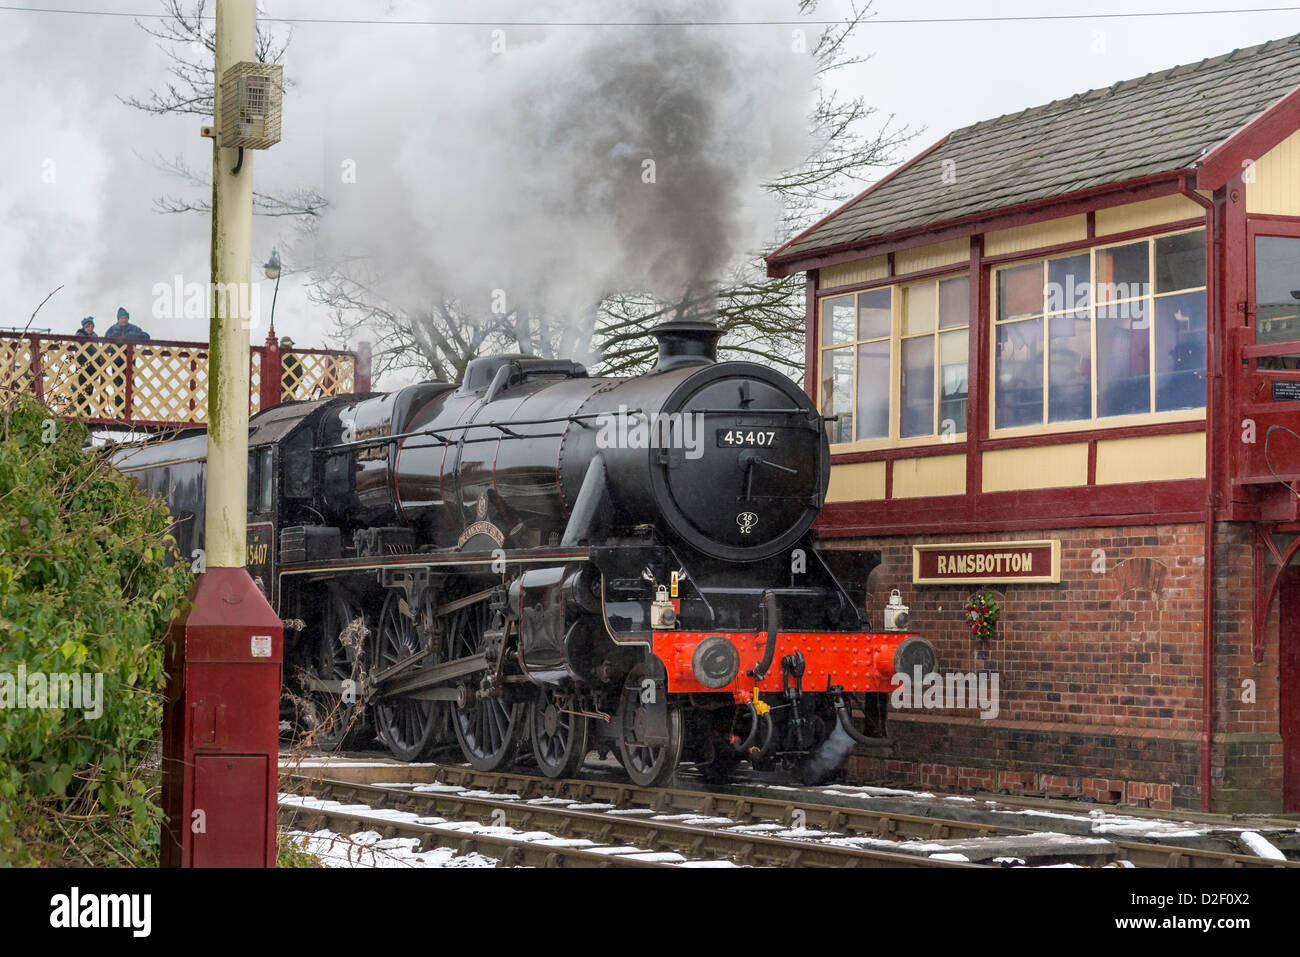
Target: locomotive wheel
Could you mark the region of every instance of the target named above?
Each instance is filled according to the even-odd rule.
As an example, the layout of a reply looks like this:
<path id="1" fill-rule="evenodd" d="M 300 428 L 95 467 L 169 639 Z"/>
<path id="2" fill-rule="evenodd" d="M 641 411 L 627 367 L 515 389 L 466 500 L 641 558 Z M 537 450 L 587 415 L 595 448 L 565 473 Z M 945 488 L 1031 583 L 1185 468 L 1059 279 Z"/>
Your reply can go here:
<path id="1" fill-rule="evenodd" d="M 364 615 L 360 608 L 342 594 L 332 591 L 325 596 L 319 645 L 314 660 L 315 677 L 325 681 L 354 681 L 355 686 L 351 695 L 333 691 L 311 690 L 306 695 L 305 740 L 310 746 L 331 751 L 355 742 L 361 731 L 363 709 L 360 701 L 361 667 L 364 661 L 358 661 L 358 654 L 364 655 L 364 632 L 346 631 L 359 618 L 364 630 Z"/>
<path id="2" fill-rule="evenodd" d="M 452 723 L 462 751 L 467 761 L 478 770 L 492 771 L 508 766 L 516 757 L 526 726 L 525 706 L 521 703 L 509 703 L 499 698 L 479 698 L 473 693 L 478 689 L 476 676 L 470 685 L 470 704 L 463 706 L 459 700 L 452 705 Z M 449 660 L 476 655 L 484 649 L 489 610 L 486 601 L 452 613 L 449 617 L 447 628 Z"/>
<path id="3" fill-rule="evenodd" d="M 529 706 L 529 725 L 534 756 L 541 771 L 549 778 L 573 777 L 582 765 L 588 751 L 589 719 L 585 716 L 562 710 L 554 689 L 539 689 L 538 699 Z"/>
<path id="4" fill-rule="evenodd" d="M 619 750 L 622 763 L 633 783 L 645 787 L 656 787 L 667 783 L 673 776 L 682 757 L 685 737 L 683 716 L 680 707 L 670 702 L 642 702 L 642 682 L 650 673 L 638 666 L 630 672 L 625 682 L 618 715 Z M 667 737 L 662 744 L 643 744 L 651 719 L 651 708 L 666 708 Z M 657 693 L 665 693 L 661 687 Z"/>
<path id="5" fill-rule="evenodd" d="M 376 703 L 374 713 L 376 728 L 381 739 L 392 755 L 400 761 L 413 762 L 428 756 L 436 742 L 441 710 L 439 702 L 388 697 Z M 386 599 L 381 612 L 377 635 L 374 671 L 381 671 L 427 648 L 414 621 L 402 612 L 400 592 L 391 591 Z M 424 664 L 436 664 L 437 660 L 430 656 L 424 659 Z"/>

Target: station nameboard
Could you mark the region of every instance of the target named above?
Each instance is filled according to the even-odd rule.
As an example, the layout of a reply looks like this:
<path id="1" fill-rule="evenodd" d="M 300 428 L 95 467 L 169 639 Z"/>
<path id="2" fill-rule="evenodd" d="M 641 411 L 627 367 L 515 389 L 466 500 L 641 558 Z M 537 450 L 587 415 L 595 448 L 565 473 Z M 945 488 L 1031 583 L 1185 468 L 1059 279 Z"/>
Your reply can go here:
<path id="1" fill-rule="evenodd" d="M 961 543 L 913 546 L 913 584 L 1001 583 L 1060 583 L 1060 540 L 1043 540 L 985 543 Z"/>

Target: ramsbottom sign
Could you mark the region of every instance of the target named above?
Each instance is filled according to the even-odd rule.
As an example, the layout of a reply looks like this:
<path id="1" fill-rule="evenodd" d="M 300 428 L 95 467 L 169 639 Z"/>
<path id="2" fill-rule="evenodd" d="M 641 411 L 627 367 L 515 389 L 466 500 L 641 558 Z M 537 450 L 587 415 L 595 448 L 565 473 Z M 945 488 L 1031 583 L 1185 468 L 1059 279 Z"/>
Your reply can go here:
<path id="1" fill-rule="evenodd" d="M 920 545 L 913 547 L 913 583 L 918 584 L 991 583 L 997 582 L 1020 583 L 1060 583 L 1060 544 L 1059 540 L 1041 541 Z"/>

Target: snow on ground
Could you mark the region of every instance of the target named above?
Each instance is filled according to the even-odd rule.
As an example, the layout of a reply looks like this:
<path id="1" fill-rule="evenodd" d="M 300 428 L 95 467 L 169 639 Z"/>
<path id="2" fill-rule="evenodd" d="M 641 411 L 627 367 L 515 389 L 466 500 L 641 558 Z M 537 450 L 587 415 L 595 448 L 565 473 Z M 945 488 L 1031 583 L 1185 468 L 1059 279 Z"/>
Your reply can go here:
<path id="1" fill-rule="evenodd" d="M 365 831 L 344 835 L 324 829 L 313 832 L 291 831 L 287 835 L 298 847 L 319 859 L 324 866 L 334 868 L 385 868 L 398 867 L 439 868 L 462 867 L 496 867 L 497 861 L 478 854 L 459 855 L 451 848 L 441 847 L 422 852 L 418 850 L 419 841 L 412 838 L 383 839 L 377 831 Z"/>
<path id="2" fill-rule="evenodd" d="M 447 847 L 419 853 L 419 840 L 414 838 L 396 838 L 385 840 L 374 830 L 345 835 L 326 830 L 309 833 L 298 831 L 288 832 L 309 852 L 320 858 L 326 866 L 351 867 L 427 866 L 432 867 L 462 867 L 497 866 L 497 861 L 477 854 L 457 855 Z M 361 804 L 348 804 L 315 797 L 280 793 L 279 804 L 344 814 L 355 813 L 379 819 L 430 825 L 471 835 L 506 838 L 548 847 L 579 848 L 595 853 L 624 856 L 652 862 L 687 863 L 687 858 L 674 852 L 659 852 L 627 845 L 604 846 L 587 839 L 560 837 L 545 831 L 522 831 L 506 826 L 487 825 L 476 821 L 450 821 L 444 818 L 418 815 L 407 811 L 372 807 Z"/>
<path id="3" fill-rule="evenodd" d="M 297 768 L 325 768 L 329 767 L 352 768 L 375 768 L 379 767 L 402 768 L 437 767 L 435 763 L 407 763 L 390 760 L 382 761 L 365 761 L 343 758 L 317 757 L 298 760 L 282 760 L 279 765 L 282 769 L 291 770 Z"/>

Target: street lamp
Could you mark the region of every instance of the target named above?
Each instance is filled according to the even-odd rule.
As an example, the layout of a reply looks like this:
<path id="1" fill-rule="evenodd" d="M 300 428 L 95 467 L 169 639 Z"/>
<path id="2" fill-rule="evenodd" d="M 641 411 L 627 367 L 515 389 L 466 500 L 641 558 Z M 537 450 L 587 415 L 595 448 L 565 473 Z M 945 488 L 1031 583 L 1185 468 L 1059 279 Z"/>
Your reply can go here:
<path id="1" fill-rule="evenodd" d="M 273 248 L 270 258 L 263 268 L 266 278 L 275 280 L 275 285 L 270 320 L 269 336 L 274 338 L 274 314 L 281 274 L 281 263 L 277 249 Z"/>

